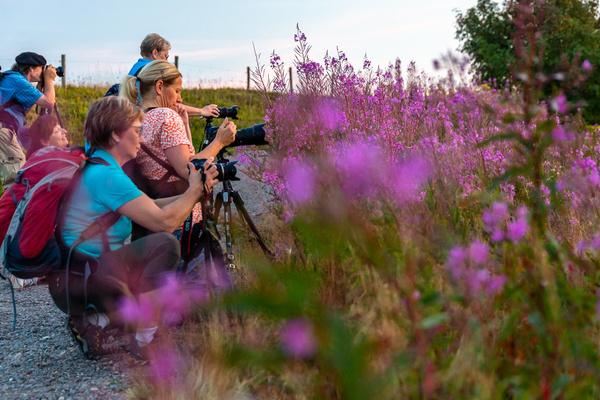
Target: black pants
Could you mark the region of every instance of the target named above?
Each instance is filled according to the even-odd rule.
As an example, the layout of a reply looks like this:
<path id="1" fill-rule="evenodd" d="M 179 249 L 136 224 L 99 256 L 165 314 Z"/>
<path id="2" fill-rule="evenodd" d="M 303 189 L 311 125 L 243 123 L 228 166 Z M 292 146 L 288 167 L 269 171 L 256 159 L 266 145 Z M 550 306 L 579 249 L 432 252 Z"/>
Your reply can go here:
<path id="1" fill-rule="evenodd" d="M 123 296 L 132 294 L 136 296 L 159 288 L 165 283 L 165 275 L 174 272 L 180 259 L 180 244 L 172 234 L 166 233 L 155 233 L 137 240 L 116 250 L 101 255 L 97 259 L 80 253 L 75 253 L 71 258 L 68 281 L 69 290 L 67 303 L 67 278 L 65 269 L 54 271 L 48 276 L 49 290 L 52 297 L 59 309 L 66 313 L 69 305 L 71 315 L 82 315 L 86 307 L 94 306 L 99 312 L 110 312 L 116 310 L 118 300 Z M 86 281 L 85 274 L 85 266 L 88 262 L 90 274 Z"/>

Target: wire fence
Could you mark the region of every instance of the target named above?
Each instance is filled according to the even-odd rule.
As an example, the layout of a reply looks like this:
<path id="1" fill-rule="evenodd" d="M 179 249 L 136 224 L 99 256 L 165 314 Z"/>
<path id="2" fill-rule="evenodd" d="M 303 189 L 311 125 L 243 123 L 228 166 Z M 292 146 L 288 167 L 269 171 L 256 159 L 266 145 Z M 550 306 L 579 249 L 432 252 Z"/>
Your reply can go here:
<path id="1" fill-rule="evenodd" d="M 112 60 L 108 63 L 94 62 L 87 60 L 67 58 L 63 53 L 57 63 L 49 59 L 48 64 L 59 65 L 63 67 L 64 73 L 59 82 L 63 86 L 68 84 L 78 86 L 109 86 L 120 81 L 128 72 L 133 62 L 129 61 Z M 251 67 L 246 67 L 244 71 L 209 66 L 187 65 L 180 67 L 180 56 L 174 56 L 174 65 L 185 75 L 184 88 L 220 88 L 225 87 L 255 89 L 251 77 Z M 14 59 L 0 58 L 0 65 L 3 71 L 9 70 L 14 63 Z M 292 69 L 290 66 L 289 75 L 290 90 L 293 91 Z M 218 77 L 213 73 L 206 74 L 206 70 L 219 72 Z"/>

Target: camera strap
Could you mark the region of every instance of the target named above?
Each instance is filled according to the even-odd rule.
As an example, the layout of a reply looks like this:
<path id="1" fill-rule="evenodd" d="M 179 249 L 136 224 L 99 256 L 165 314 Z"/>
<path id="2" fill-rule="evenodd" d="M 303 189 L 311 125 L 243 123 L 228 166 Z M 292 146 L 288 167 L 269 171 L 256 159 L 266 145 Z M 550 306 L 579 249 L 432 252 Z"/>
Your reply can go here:
<path id="1" fill-rule="evenodd" d="M 158 157 L 157 155 L 152 152 L 148 146 L 144 143 L 141 144 L 141 149 L 149 155 L 154 161 L 168 171 L 159 181 L 167 181 L 172 175 L 179 179 L 182 179 L 178 174 L 174 167 Z"/>

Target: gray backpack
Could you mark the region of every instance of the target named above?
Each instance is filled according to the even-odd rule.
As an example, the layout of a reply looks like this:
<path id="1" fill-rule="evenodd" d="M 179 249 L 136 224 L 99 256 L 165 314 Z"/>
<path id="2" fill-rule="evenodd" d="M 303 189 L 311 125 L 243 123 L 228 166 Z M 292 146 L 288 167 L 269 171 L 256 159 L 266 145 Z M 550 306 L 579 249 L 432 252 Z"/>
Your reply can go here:
<path id="1" fill-rule="evenodd" d="M 2 126 L 0 129 L 0 180 L 1 180 L 3 189 L 4 189 L 14 182 L 18 172 L 24 164 L 26 160 L 25 155 L 17 139 L 17 135 L 12 129 Z"/>

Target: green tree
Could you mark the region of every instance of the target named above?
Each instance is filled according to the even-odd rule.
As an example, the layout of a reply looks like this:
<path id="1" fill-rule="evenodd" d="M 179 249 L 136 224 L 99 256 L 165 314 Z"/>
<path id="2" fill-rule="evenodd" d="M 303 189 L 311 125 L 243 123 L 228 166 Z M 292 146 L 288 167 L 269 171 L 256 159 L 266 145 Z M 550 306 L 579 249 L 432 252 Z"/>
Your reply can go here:
<path id="1" fill-rule="evenodd" d="M 569 101 L 576 106 L 586 104 L 582 113 L 589 123 L 600 123 L 600 21 L 598 17 L 598 0 L 584 0 L 510 1 L 504 1 L 502 5 L 490 0 L 478 0 L 476 5 L 465 12 L 457 12 L 456 21 L 456 37 L 461 43 L 459 50 L 470 56 L 473 66 L 485 82 L 496 79 L 498 86 L 504 86 L 507 81 L 511 84 L 518 84 L 518 72 L 516 66 L 515 46 L 519 10 L 529 6 L 532 11 L 538 47 L 541 51 L 539 70 L 549 79 L 543 89 L 543 98 L 549 98 L 556 95 L 560 88 L 566 89 Z M 592 63 L 593 69 L 587 80 L 581 82 L 581 66 L 584 59 Z"/>

